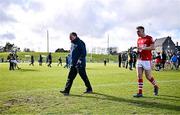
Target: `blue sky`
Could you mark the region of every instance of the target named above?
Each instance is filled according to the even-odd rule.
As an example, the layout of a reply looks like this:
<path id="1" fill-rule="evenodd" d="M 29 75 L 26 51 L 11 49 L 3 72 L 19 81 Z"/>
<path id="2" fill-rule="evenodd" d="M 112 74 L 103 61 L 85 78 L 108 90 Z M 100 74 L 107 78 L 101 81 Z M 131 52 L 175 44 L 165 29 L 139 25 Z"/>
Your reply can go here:
<path id="1" fill-rule="evenodd" d="M 120 52 L 128 48 L 136 45 L 137 36 L 135 27 L 142 24 L 146 29 L 146 34 L 151 35 L 154 39 L 169 36 L 171 36 L 174 42 L 180 42 L 180 7 L 180 0 L 162 0 L 164 1 L 156 0 L 0 0 L 0 45 L 4 45 L 7 41 L 15 44 L 23 50 L 25 48 L 29 48 L 36 51 L 46 51 L 46 31 L 49 30 L 50 42 L 50 51 L 53 51 L 58 48 L 62 48 L 69 49 L 70 45 L 69 37 L 69 33 L 73 31 L 77 32 L 80 38 L 85 41 L 88 50 L 94 47 L 107 47 L 107 37 L 109 34 L 110 40 L 110 46 L 119 47 Z"/>

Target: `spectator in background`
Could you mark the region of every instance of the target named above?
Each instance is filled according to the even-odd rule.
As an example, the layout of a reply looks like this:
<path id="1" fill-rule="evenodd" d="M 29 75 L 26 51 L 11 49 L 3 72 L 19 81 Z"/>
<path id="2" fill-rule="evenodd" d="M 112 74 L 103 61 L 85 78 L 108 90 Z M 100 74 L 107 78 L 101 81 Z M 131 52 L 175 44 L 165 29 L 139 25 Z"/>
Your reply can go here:
<path id="1" fill-rule="evenodd" d="M 42 66 L 43 60 L 43 58 L 41 54 L 39 56 L 39 61 L 38 59 L 39 63 L 39 66 Z"/>
<path id="2" fill-rule="evenodd" d="M 173 56 L 172 52 L 168 52 L 168 60 L 171 60 L 172 55 Z"/>
<path id="3" fill-rule="evenodd" d="M 14 66 L 13 59 L 14 61 L 13 53 L 10 53 L 7 58 L 7 59 L 9 62 L 9 70 L 14 70 Z"/>
<path id="4" fill-rule="evenodd" d="M 154 70 L 159 71 L 161 68 L 161 57 L 160 52 L 158 52 L 156 58 L 155 59 L 155 63 L 156 69 Z"/>
<path id="5" fill-rule="evenodd" d="M 51 67 L 53 66 L 51 66 L 52 62 L 52 57 L 51 53 L 49 53 L 48 58 L 48 65 L 46 66 Z"/>
<path id="6" fill-rule="evenodd" d="M 135 51 L 133 54 L 133 68 L 136 68 L 137 57 L 137 53 Z"/>
<path id="7" fill-rule="evenodd" d="M 31 57 L 30 64 L 28 64 L 34 66 L 34 56 L 32 54 Z"/>
<path id="8" fill-rule="evenodd" d="M 176 56 L 175 52 L 171 58 L 171 69 L 174 69 L 174 67 L 177 71 L 177 61 L 178 63 L 177 54 Z"/>
<path id="9" fill-rule="evenodd" d="M 4 62 L 4 58 L 1 58 L 1 62 L 3 63 Z"/>
<path id="10" fill-rule="evenodd" d="M 165 51 L 163 51 L 162 54 L 161 58 L 162 56 L 161 64 L 164 71 L 165 65 L 167 58 Z"/>
<path id="11" fill-rule="evenodd" d="M 120 52 L 118 56 L 119 67 L 121 67 L 121 63 L 122 57 Z"/>
<path id="12" fill-rule="evenodd" d="M 62 58 L 60 56 L 58 60 L 59 62 L 57 66 L 61 65 L 62 67 Z"/>
<path id="13" fill-rule="evenodd" d="M 104 65 L 105 67 L 107 62 L 105 58 L 104 60 Z"/>
<path id="14" fill-rule="evenodd" d="M 132 69 L 133 63 L 133 54 L 131 50 L 129 50 L 128 62 L 129 64 L 129 70 L 134 70 Z"/>
<path id="15" fill-rule="evenodd" d="M 178 51 L 177 56 L 178 61 L 177 68 L 178 69 L 179 69 L 180 63 L 180 51 Z"/>
<path id="16" fill-rule="evenodd" d="M 129 60 L 128 51 L 125 56 L 126 60 L 125 62 L 126 66 L 125 66 L 127 70 L 129 64 Z"/>
<path id="17" fill-rule="evenodd" d="M 70 58 L 69 60 L 70 56 L 71 55 L 67 55 L 66 58 L 66 63 L 64 67 L 65 68 L 69 68 L 70 66 L 69 67 L 70 63 Z"/>
<path id="18" fill-rule="evenodd" d="M 17 54 L 16 51 L 13 55 L 14 59 L 13 61 L 14 65 L 14 68 L 21 69 L 18 65 L 19 59 Z"/>
<path id="19" fill-rule="evenodd" d="M 122 61 L 123 67 L 125 67 L 127 58 L 126 53 L 123 53 L 122 56 Z"/>

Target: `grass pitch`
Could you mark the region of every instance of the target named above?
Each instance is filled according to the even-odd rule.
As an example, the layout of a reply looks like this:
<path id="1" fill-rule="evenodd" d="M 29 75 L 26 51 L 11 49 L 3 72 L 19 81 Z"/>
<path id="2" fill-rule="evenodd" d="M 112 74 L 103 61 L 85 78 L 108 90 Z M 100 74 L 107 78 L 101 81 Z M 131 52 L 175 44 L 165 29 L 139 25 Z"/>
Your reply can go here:
<path id="1" fill-rule="evenodd" d="M 58 92 L 59 90 L 64 88 L 68 73 L 68 69 L 66 69 L 54 63 L 52 68 L 48 68 L 45 64 L 41 67 L 37 64 L 33 67 L 25 63 L 18 65 L 22 68 L 21 70 L 9 71 L 8 68 L 8 63 L 4 64 L 0 64 L 0 114 L 180 114 L 180 71 L 165 71 L 157 72 L 153 71 L 153 74 L 159 85 L 160 89 L 159 96 L 153 96 L 153 88 L 151 84 L 144 78 L 144 89 L 143 87 L 144 94 L 144 98 L 134 98 L 131 96 L 137 92 L 136 74 L 136 70 L 130 71 L 123 68 L 118 68 L 116 64 L 109 64 L 105 67 L 100 62 L 99 64 L 95 63 L 87 63 L 87 73 L 93 88 L 94 92 L 93 94 L 84 94 L 81 92 L 85 91 L 85 87 L 80 77 L 78 75 L 75 80 L 72 87 L 70 96 L 64 96 Z"/>

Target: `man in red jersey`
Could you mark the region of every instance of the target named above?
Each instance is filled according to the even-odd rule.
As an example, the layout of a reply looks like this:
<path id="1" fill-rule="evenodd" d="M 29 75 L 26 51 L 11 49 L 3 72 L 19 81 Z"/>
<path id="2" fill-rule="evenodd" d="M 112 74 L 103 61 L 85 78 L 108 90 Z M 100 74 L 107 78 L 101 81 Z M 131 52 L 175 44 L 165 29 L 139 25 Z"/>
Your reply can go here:
<path id="1" fill-rule="evenodd" d="M 158 88 L 159 90 L 158 86 L 151 73 L 151 65 L 152 55 L 151 51 L 154 50 L 154 44 L 153 40 L 151 36 L 145 35 L 144 28 L 143 26 L 139 26 L 135 29 L 137 29 L 137 34 L 139 38 L 138 39 L 137 43 L 138 53 L 137 68 L 138 84 L 138 93 L 133 96 L 136 97 L 143 97 L 142 91 L 143 85 L 143 72 L 145 72 L 145 75 L 147 79 L 151 82 L 154 87 L 154 95 L 158 95 Z"/>

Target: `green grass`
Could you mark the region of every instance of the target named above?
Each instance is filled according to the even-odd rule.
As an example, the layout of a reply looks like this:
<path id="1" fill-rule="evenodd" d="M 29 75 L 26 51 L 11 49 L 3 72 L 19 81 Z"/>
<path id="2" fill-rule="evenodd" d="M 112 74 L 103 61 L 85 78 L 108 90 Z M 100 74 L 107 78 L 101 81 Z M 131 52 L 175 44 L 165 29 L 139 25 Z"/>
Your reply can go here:
<path id="1" fill-rule="evenodd" d="M 148 81 L 144 79 L 144 98 L 133 98 L 132 96 L 137 90 L 136 78 L 136 74 L 135 70 L 131 71 L 122 68 L 118 68 L 116 64 L 108 64 L 105 68 L 102 63 L 96 64 L 98 63 L 87 64 L 87 72 L 92 85 L 94 90 L 94 94 L 84 94 L 81 92 L 85 91 L 85 87 L 82 81 L 78 75 L 74 82 L 72 87 L 70 96 L 64 96 L 58 92 L 59 90 L 64 88 L 68 73 L 68 70 L 62 67 L 59 67 L 54 63 L 52 68 L 49 68 L 44 65 L 40 68 L 37 63 L 34 67 L 30 66 L 26 63 L 20 64 L 21 70 L 9 71 L 8 68 L 8 64 L 0 64 L 0 114 L 26 114 L 24 113 L 33 114 L 103 114 L 101 115 L 108 114 L 180 114 L 180 71 L 165 71 L 157 72 L 153 71 L 153 75 L 154 75 L 160 87 L 159 96 L 153 96 L 153 87 Z"/>

